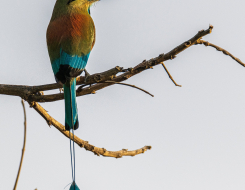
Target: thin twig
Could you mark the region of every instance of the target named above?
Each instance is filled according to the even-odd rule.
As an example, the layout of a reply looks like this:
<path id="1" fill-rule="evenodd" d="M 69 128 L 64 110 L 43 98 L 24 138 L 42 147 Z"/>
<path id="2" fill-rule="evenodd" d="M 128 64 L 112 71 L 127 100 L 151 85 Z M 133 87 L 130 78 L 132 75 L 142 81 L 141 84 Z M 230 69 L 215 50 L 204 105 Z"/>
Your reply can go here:
<path id="1" fill-rule="evenodd" d="M 164 63 L 162 63 L 163 68 L 164 68 L 167 73 L 169 77 L 176 86 L 182 87 L 182 86 L 177 84 L 169 72 Z"/>
<path id="2" fill-rule="evenodd" d="M 129 84 L 125 83 L 118 82 L 112 81 L 105 81 L 101 83 L 113 83 L 127 86 L 135 88 L 142 91 L 151 96 L 154 97 L 154 95 L 153 95 L 147 91 L 134 85 Z"/>
<path id="3" fill-rule="evenodd" d="M 98 156 L 103 155 L 101 156 L 109 157 L 120 158 L 124 156 L 133 156 L 144 153 L 146 151 L 151 149 L 151 146 L 146 146 L 137 150 L 129 151 L 127 149 L 123 149 L 119 151 L 108 151 L 104 148 L 95 147 L 88 142 L 83 140 L 76 136 L 74 136 L 74 142 L 79 146 L 82 148 L 84 148 L 89 151 L 93 152 L 94 154 Z M 73 135 L 72 132 L 70 137 L 69 137 L 69 131 L 66 131 L 64 126 L 48 114 L 44 108 L 39 104 L 35 102 L 31 103 L 32 102 L 29 102 L 30 106 L 34 108 L 47 122 L 50 125 L 52 125 L 57 129 L 64 135 L 68 138 L 69 138 L 73 141 Z"/>
<path id="4" fill-rule="evenodd" d="M 214 48 L 219 51 L 223 52 L 224 54 L 229 56 L 236 61 L 241 65 L 244 67 L 245 67 L 245 64 L 238 58 L 234 56 L 226 50 L 214 44 L 210 43 L 207 41 L 205 41 L 200 39 L 196 41 L 196 44 L 204 44 L 206 46 L 210 46 Z"/>
<path id="5" fill-rule="evenodd" d="M 26 112 L 23 98 L 21 101 L 23 107 L 24 115 L 24 141 L 23 146 L 21 159 L 18 172 L 14 187 L 14 190 L 16 190 L 18 182 L 18 181 L 20 174 L 23 161 L 25 149 L 26 141 L 26 131 L 27 127 L 26 122 Z"/>

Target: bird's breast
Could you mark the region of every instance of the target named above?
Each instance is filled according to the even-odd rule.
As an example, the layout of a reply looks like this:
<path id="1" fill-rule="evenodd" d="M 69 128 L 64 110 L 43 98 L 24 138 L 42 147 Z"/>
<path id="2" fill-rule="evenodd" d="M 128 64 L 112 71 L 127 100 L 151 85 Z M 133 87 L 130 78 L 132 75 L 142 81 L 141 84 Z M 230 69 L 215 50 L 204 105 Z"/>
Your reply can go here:
<path id="1" fill-rule="evenodd" d="M 50 23 L 47 30 L 47 42 L 50 55 L 51 61 L 58 58 L 59 54 L 60 48 L 67 53 L 71 55 L 75 55 L 80 56 L 88 54 L 91 50 L 93 44 L 95 40 L 95 29 L 93 21 L 90 15 L 82 14 L 75 14 L 63 16 L 52 21 Z"/>

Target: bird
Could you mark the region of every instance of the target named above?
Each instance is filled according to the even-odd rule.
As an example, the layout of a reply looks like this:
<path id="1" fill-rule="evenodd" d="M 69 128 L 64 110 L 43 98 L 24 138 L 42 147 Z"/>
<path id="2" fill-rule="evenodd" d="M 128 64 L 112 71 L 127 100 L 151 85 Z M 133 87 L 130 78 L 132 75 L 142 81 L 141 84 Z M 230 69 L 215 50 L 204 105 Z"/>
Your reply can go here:
<path id="1" fill-rule="evenodd" d="M 79 190 L 79 189 L 75 182 L 75 158 L 74 135 L 74 130 L 78 129 L 79 127 L 76 98 L 76 77 L 82 73 L 87 65 L 88 59 L 95 43 L 95 26 L 92 18 L 90 14 L 90 6 L 100 0 L 56 0 L 50 22 L 47 29 L 46 36 L 48 51 L 53 72 L 57 82 L 63 84 L 65 105 L 65 130 L 69 131 L 71 161 L 72 175 L 73 181 L 70 190 Z M 71 146 L 71 137 L 70 133 L 71 129 L 73 133 L 73 150 Z"/>
<path id="2" fill-rule="evenodd" d="M 80 75 L 84 70 L 86 66 L 92 49 L 93 49 L 95 42 L 95 26 L 92 18 L 90 14 L 90 6 L 100 0 L 56 0 L 50 22 L 48 26 L 46 36 L 49 55 L 52 68 L 56 81 L 63 84 L 65 104 L 65 129 L 69 131 L 71 129 L 77 130 L 79 127 L 76 98 L 76 77 Z"/>

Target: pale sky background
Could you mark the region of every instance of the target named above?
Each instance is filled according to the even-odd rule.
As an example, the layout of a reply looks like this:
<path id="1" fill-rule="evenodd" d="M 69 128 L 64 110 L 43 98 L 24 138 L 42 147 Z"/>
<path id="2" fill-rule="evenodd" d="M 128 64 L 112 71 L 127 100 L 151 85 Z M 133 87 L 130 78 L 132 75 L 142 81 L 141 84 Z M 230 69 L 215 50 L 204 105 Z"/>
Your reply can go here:
<path id="1" fill-rule="evenodd" d="M 81 190 L 132 190 L 166 190 L 245 190 L 245 69 L 229 57 L 210 47 L 194 46 L 183 52 L 174 60 L 165 62 L 167 67 L 176 81 L 184 87 L 174 87 L 161 65 L 157 66 L 130 79 L 126 82 L 144 88 L 156 96 L 153 98 L 135 89 L 120 85 L 111 87 L 98 91 L 96 95 L 89 95 L 77 98 L 79 111 L 80 127 L 75 134 L 93 145 L 115 151 L 124 148 L 132 150 L 148 145 L 152 145 L 152 150 L 138 156 L 119 159 L 99 157 L 76 146 L 76 181 Z M 89 59 L 87 69 L 91 74 L 107 70 L 118 65 L 126 68 L 134 66 L 143 61 L 167 52 L 195 35 L 199 30 L 208 28 L 211 23 L 214 27 L 213 33 L 203 39 L 226 49 L 245 62 L 244 46 L 245 38 L 244 11 L 245 1 L 238 0 L 102 0 L 90 9 L 96 26 L 97 41 Z M 55 0 L 12 0 L 1 2 L 0 11 L 0 52 L 1 50 L 0 84 L 38 85 L 47 84 L 55 82 L 49 60 L 46 44 L 46 29 L 50 19 Z M 28 127 L 26 151 L 17 190 L 61 190 L 72 181 L 71 176 L 69 146 L 69 140 L 53 127 L 49 128 L 44 119 L 26 104 L 27 108 Z M 19 164 L 23 142 L 23 112 L 19 97 L 0 95 L 0 123 L 1 127 L 0 140 L 0 189 L 8 190 L 13 188 Z M 58 121 L 64 124 L 64 101 L 40 104 Z"/>

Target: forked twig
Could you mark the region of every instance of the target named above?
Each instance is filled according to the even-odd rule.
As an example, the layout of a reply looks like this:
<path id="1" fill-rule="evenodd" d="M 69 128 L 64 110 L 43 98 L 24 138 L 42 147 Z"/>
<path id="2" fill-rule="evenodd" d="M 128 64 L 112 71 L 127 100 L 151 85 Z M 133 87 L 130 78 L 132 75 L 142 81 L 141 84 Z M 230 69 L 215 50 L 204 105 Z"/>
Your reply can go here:
<path id="1" fill-rule="evenodd" d="M 162 61 L 162 65 L 165 70 L 167 73 L 169 77 L 176 86 L 182 87 L 182 85 L 178 85 L 175 81 L 171 75 L 163 62 Z"/>
<path id="2" fill-rule="evenodd" d="M 23 146 L 21 159 L 19 168 L 17 176 L 14 187 L 14 190 L 16 190 L 18 182 L 18 181 L 20 174 L 21 169 L 23 161 L 25 149 L 26 141 L 26 127 L 27 129 L 26 122 L 26 112 L 23 98 L 21 101 L 23 107 L 24 115 L 24 141 Z"/>
<path id="3" fill-rule="evenodd" d="M 206 46 L 210 46 L 214 48 L 219 51 L 223 52 L 224 54 L 229 56 L 236 61 L 241 65 L 245 67 L 245 64 L 238 58 L 234 56 L 226 50 L 214 44 L 210 43 L 207 41 L 205 41 L 200 39 L 198 40 L 197 40 L 195 45 L 200 44 L 204 44 Z"/>

